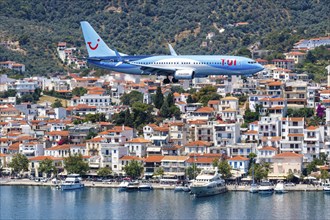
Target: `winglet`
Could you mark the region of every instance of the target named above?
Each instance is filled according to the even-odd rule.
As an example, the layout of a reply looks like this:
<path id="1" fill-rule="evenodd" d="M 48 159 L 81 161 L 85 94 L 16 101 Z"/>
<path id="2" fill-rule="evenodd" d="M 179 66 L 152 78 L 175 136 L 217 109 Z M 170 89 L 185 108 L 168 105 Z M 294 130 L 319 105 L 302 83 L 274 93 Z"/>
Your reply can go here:
<path id="1" fill-rule="evenodd" d="M 172 44 L 168 44 L 170 51 L 171 55 L 173 56 L 177 56 L 177 54 L 171 45 Z"/>

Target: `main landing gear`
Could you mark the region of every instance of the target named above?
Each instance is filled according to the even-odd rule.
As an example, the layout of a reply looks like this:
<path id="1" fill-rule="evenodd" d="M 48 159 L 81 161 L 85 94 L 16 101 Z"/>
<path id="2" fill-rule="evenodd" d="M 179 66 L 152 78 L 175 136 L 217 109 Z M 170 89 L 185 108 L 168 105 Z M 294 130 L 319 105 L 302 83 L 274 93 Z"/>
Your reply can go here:
<path id="1" fill-rule="evenodd" d="M 177 83 L 179 80 L 173 77 L 172 79 L 172 83 Z"/>
<path id="2" fill-rule="evenodd" d="M 168 77 L 163 80 L 163 84 L 169 84 L 171 82 L 169 78 Z M 173 77 L 172 79 L 172 83 L 177 83 L 179 80 Z"/>
<path id="3" fill-rule="evenodd" d="M 170 79 L 169 78 L 165 78 L 163 81 L 163 84 L 169 84 L 170 83 Z"/>

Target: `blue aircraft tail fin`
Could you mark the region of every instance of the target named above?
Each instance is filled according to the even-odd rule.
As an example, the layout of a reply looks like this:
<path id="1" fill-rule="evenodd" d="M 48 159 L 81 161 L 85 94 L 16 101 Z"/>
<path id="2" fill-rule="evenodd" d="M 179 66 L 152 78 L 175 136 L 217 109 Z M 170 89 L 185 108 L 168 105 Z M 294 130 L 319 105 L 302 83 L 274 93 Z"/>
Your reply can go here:
<path id="1" fill-rule="evenodd" d="M 89 57 L 101 57 L 112 56 L 116 56 L 116 52 L 110 49 L 102 39 L 93 28 L 87 21 L 82 21 L 81 24 L 83 34 L 85 41 L 85 42 Z M 125 54 L 120 54 L 123 55 Z"/>

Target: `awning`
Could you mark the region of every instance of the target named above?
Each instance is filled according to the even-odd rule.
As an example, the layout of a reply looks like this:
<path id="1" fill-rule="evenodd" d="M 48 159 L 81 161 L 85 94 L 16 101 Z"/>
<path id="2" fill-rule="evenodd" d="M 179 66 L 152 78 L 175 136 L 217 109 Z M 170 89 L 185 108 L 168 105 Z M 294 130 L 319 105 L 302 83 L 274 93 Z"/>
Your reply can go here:
<path id="1" fill-rule="evenodd" d="M 153 151 L 160 152 L 161 151 L 161 147 L 148 147 L 147 150 L 147 152 L 155 152 Z"/>

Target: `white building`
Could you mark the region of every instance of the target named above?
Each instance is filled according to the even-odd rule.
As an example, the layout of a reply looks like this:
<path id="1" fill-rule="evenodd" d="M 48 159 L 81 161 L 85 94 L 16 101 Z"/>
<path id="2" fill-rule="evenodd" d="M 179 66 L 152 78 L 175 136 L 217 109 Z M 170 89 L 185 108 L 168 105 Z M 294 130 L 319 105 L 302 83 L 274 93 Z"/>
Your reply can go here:
<path id="1" fill-rule="evenodd" d="M 280 142 L 281 146 L 280 147 L 280 151 L 281 153 L 286 152 L 293 152 L 301 154 L 303 145 L 304 137 L 304 125 L 305 123 L 304 118 L 292 118 L 286 117 L 288 118 L 282 118 L 282 137 Z"/>
<path id="2" fill-rule="evenodd" d="M 73 100 L 71 104 L 73 105 L 71 106 L 75 106 L 79 104 L 84 104 L 92 106 L 107 106 L 111 105 L 111 98 L 110 96 L 100 95 L 93 95 L 87 94 L 82 96 L 78 99 L 73 99 Z"/>
<path id="3" fill-rule="evenodd" d="M 304 130 L 304 137 L 303 150 L 302 152 L 304 156 L 303 157 L 304 162 L 311 162 L 314 158 L 318 158 L 322 148 L 323 148 L 324 138 L 324 127 L 322 126 L 317 127 L 313 126 L 310 126 L 305 129 Z"/>

